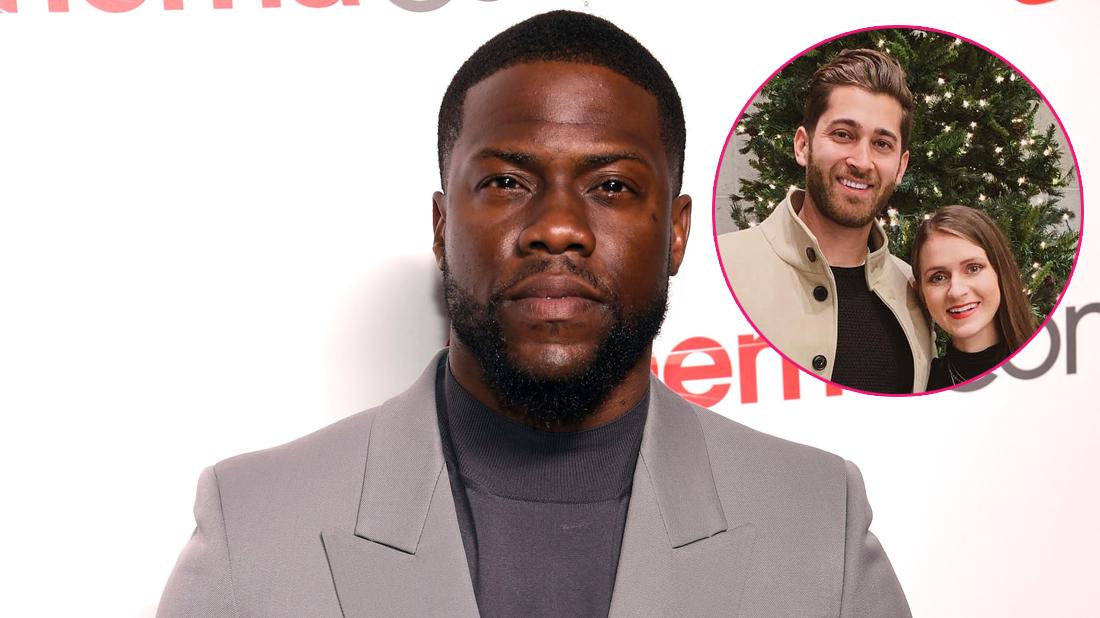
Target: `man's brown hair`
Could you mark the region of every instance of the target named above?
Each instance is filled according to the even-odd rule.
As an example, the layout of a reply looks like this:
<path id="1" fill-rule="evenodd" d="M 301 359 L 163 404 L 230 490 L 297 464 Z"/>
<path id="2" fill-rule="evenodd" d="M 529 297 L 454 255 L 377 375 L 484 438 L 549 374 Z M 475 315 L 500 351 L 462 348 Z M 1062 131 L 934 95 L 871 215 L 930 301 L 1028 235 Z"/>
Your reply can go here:
<path id="1" fill-rule="evenodd" d="M 897 100 L 902 109 L 901 131 L 901 152 L 905 152 L 908 148 L 913 122 L 914 98 L 908 86 L 905 72 L 897 61 L 888 55 L 872 49 L 851 49 L 840 52 L 834 59 L 818 68 L 810 79 L 802 126 L 812 136 L 818 120 L 827 108 L 832 90 L 840 86 L 856 86 L 874 94 L 886 94 Z"/>

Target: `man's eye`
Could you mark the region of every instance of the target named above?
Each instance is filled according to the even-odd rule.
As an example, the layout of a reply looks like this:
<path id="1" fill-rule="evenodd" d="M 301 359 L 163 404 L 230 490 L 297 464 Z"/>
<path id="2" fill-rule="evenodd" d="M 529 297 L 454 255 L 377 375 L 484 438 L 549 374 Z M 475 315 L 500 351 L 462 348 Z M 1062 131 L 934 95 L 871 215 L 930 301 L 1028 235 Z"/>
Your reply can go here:
<path id="1" fill-rule="evenodd" d="M 486 186 L 498 189 L 515 189 L 520 187 L 519 183 L 515 178 L 504 176 L 500 176 L 489 179 Z"/>
<path id="2" fill-rule="evenodd" d="M 608 193 L 619 193 L 627 190 L 626 186 L 622 181 L 616 180 L 609 180 L 602 183 L 599 187 L 601 191 Z"/>
<path id="3" fill-rule="evenodd" d="M 879 149 L 884 150 L 890 150 L 893 145 L 891 142 L 884 140 L 878 140 L 875 144 Z"/>

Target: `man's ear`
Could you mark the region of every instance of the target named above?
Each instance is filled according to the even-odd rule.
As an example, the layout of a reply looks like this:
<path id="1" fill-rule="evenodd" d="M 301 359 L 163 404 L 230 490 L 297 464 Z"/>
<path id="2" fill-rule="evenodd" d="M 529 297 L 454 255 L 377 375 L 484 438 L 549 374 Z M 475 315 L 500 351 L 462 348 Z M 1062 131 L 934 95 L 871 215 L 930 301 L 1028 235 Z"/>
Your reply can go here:
<path id="1" fill-rule="evenodd" d="M 899 168 L 895 180 L 895 184 L 900 184 L 905 172 L 906 172 L 910 154 L 907 149 L 901 156 Z"/>
<path id="2" fill-rule="evenodd" d="M 446 214 L 446 196 L 441 192 L 433 192 L 432 200 L 433 204 L 432 213 L 434 235 L 432 248 L 438 265 L 441 266 L 444 254 L 445 242 Z"/>
<path id="3" fill-rule="evenodd" d="M 810 137 L 804 126 L 799 126 L 795 134 L 793 142 L 794 154 L 796 161 L 803 167 L 807 166 L 809 157 L 808 154 L 810 143 Z"/>
<path id="4" fill-rule="evenodd" d="M 691 225 L 692 198 L 687 194 L 679 196 L 673 200 L 671 208 L 670 253 L 669 272 L 670 276 L 676 274 L 684 258 Z"/>

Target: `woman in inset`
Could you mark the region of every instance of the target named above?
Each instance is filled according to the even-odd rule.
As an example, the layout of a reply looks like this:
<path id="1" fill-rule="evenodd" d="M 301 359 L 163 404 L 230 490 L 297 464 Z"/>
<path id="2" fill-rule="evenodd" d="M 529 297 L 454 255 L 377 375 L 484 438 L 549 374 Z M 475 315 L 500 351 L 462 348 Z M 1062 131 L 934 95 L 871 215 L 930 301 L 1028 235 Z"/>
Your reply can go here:
<path id="1" fill-rule="evenodd" d="M 945 356 L 933 360 L 927 390 L 946 388 L 973 378 L 994 367 L 1022 346 L 1037 329 L 1008 240 L 991 218 L 982 211 L 964 206 L 945 206 L 919 225 L 912 249 L 911 258 L 917 294 L 931 318 L 950 338 Z"/>

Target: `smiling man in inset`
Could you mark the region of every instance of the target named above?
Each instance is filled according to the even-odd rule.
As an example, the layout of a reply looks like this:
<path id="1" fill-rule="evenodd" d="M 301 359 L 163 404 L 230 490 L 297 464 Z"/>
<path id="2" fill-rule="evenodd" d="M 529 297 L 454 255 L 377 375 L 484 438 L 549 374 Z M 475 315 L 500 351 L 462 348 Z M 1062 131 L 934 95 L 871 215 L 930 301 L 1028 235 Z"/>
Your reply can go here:
<path id="1" fill-rule="evenodd" d="M 909 611 L 893 570 L 869 527 L 871 515 L 858 469 L 836 456 L 761 434 L 682 400 L 649 374 L 651 347 L 665 313 L 669 280 L 683 260 L 690 227 L 691 199 L 680 193 L 686 132 L 680 98 L 664 69 L 638 42 L 602 18 L 557 11 L 532 18 L 492 38 L 459 69 L 443 100 L 439 120 L 439 155 L 443 191 L 433 194 L 434 243 L 451 321 L 451 341 L 405 394 L 284 446 L 225 460 L 202 474 L 195 511 L 198 527 L 166 586 L 160 616 L 791 616 L 903 616 Z"/>
<path id="2" fill-rule="evenodd" d="M 805 169 L 805 191 L 794 188 L 761 225 L 719 236 L 718 245 L 727 278 L 748 319 L 775 348 L 814 374 L 852 388 L 879 393 L 924 392 L 932 353 L 930 329 L 913 290 L 911 268 L 902 260 L 891 255 L 884 229 L 877 221 L 907 169 L 914 103 L 902 69 L 895 60 L 877 50 L 845 50 L 815 72 L 810 81 L 803 121 L 794 135 L 794 157 Z"/>

